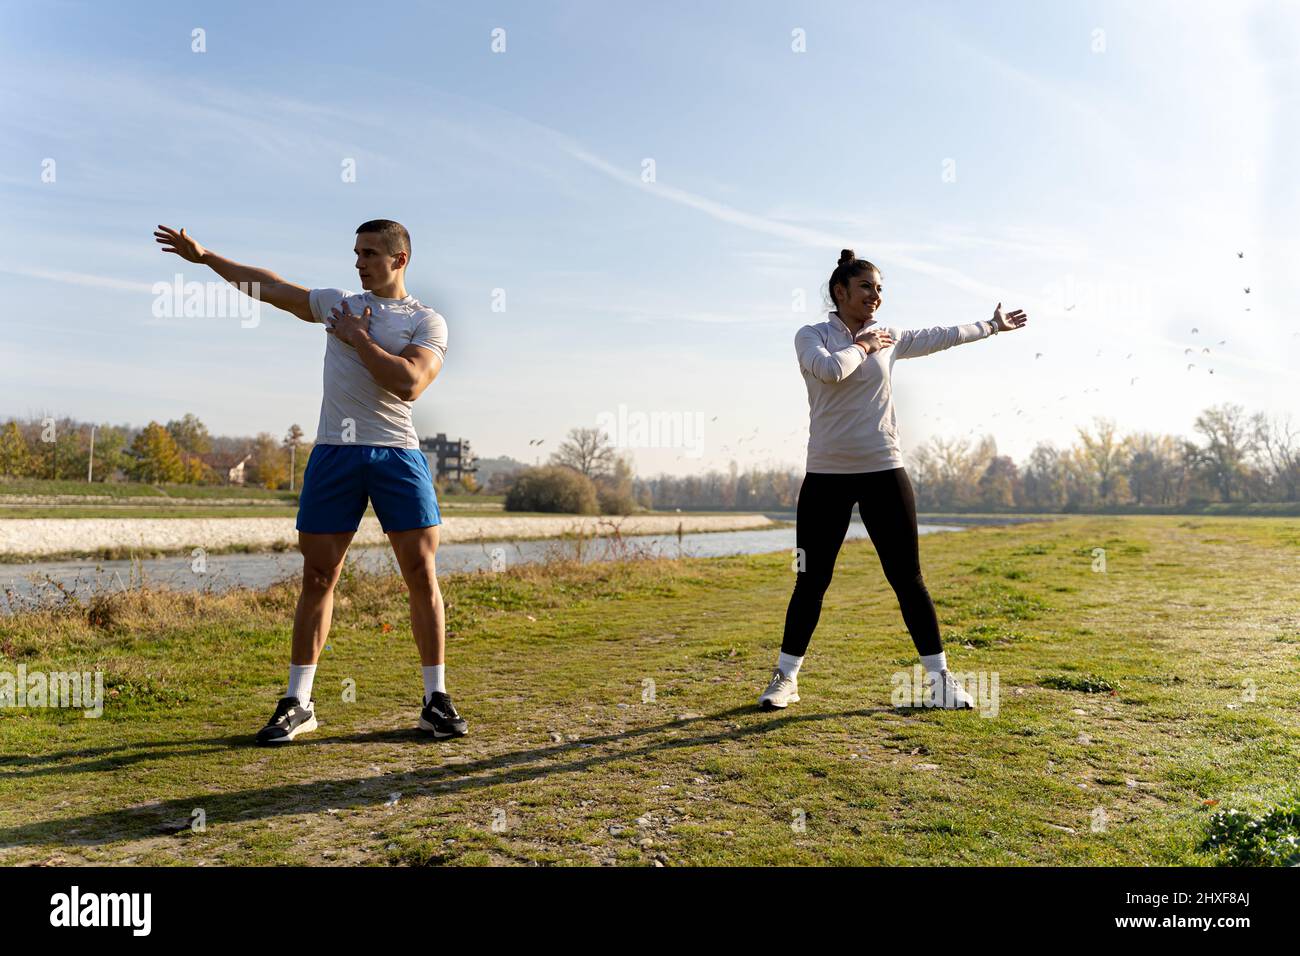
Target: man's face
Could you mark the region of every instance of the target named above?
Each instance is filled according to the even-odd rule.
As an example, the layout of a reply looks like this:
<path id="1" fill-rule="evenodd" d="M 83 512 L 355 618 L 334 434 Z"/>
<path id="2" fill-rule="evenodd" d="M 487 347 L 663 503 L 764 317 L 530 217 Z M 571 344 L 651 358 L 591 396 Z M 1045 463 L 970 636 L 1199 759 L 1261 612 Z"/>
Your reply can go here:
<path id="1" fill-rule="evenodd" d="M 376 233 L 361 233 L 356 236 L 354 249 L 361 287 L 367 291 L 388 286 L 396 279 L 399 272 L 405 265 L 408 255 L 403 252 L 392 253 L 388 251 L 382 236 Z"/>

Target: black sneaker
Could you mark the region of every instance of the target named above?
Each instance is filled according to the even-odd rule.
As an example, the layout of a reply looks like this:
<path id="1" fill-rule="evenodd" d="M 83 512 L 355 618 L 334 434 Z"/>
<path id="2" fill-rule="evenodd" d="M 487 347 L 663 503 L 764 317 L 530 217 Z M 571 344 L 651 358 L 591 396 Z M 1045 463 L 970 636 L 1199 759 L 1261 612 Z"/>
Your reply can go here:
<path id="1" fill-rule="evenodd" d="M 448 694 L 440 692 L 433 692 L 425 703 L 420 715 L 419 728 L 423 731 L 430 733 L 436 738 L 443 739 L 467 735 L 467 723 L 456 711 Z"/>
<path id="2" fill-rule="evenodd" d="M 278 703 L 269 723 L 257 734 L 256 741 L 258 745 L 281 744 L 291 742 L 298 734 L 310 732 L 318 728 L 314 712 L 314 699 L 304 707 L 296 697 L 283 697 Z"/>

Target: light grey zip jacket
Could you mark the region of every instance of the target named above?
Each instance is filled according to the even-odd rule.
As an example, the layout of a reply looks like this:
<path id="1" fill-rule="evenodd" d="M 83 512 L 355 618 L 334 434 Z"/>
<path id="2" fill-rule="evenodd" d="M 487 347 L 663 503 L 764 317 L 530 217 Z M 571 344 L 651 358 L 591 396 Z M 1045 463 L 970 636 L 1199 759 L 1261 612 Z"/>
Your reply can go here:
<path id="1" fill-rule="evenodd" d="M 895 344 L 866 356 L 853 342 L 854 336 L 834 311 L 825 322 L 801 327 L 795 338 L 795 347 L 808 394 L 810 416 L 806 471 L 817 473 L 848 474 L 889 470 L 903 466 L 891 385 L 892 366 L 896 360 L 923 356 L 996 334 L 992 320 L 949 327 L 901 330 L 871 322 L 863 329 L 884 328 L 891 333 Z"/>

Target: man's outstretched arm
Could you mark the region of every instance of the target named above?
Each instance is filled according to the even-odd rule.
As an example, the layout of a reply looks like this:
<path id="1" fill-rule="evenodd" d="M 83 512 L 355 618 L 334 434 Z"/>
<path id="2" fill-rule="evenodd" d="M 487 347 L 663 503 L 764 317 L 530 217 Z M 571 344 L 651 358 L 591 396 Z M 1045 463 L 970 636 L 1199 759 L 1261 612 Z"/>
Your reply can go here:
<path id="1" fill-rule="evenodd" d="M 163 251 L 176 254 L 187 261 L 207 266 L 242 292 L 292 314 L 307 322 L 317 322 L 311 311 L 308 289 L 285 281 L 274 272 L 233 262 L 206 249 L 186 234 L 183 228 L 178 231 L 160 224 L 153 235 Z"/>

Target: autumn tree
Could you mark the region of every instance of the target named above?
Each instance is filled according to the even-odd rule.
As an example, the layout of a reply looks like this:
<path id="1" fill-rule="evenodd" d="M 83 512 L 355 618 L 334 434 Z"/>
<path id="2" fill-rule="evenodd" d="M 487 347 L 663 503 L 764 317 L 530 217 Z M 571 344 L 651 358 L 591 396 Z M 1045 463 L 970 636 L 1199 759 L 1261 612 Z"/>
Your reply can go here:
<path id="1" fill-rule="evenodd" d="M 1206 438 L 1206 444 L 1198 447 L 1194 460 L 1225 501 L 1232 501 L 1233 492 L 1244 482 L 1246 457 L 1254 450 L 1255 440 L 1241 405 L 1225 404 L 1207 409 L 1195 420 L 1195 428 Z"/>
<path id="2" fill-rule="evenodd" d="M 34 463 L 24 435 L 17 422 L 10 420 L 0 432 L 0 474 L 12 477 L 24 477 L 30 474 Z"/>
<path id="3" fill-rule="evenodd" d="M 189 455 L 206 455 L 212 451 L 212 440 L 207 428 L 193 413 L 187 413 L 181 419 L 168 422 L 166 428 L 180 450 Z"/>
<path id="4" fill-rule="evenodd" d="M 1012 457 L 999 455 L 993 458 L 979 479 L 980 504 L 985 508 L 1004 509 L 1014 507 L 1019 480 L 1018 469 Z"/>
<path id="5" fill-rule="evenodd" d="M 1256 454 L 1267 474 L 1269 484 L 1272 488 L 1275 496 L 1280 495 L 1285 501 L 1296 501 L 1300 490 L 1300 435 L 1293 430 L 1290 416 L 1272 421 L 1263 413 L 1258 413 L 1252 419 Z"/>
<path id="6" fill-rule="evenodd" d="M 289 473 L 289 457 L 283 445 L 271 433 L 262 433 L 257 436 L 252 449 L 253 456 L 249 466 L 249 475 L 248 480 L 267 489 L 276 489 L 288 483 Z"/>
<path id="7" fill-rule="evenodd" d="M 179 449 L 167 428 L 152 420 L 136 437 L 131 447 L 131 454 L 134 460 L 130 468 L 131 477 L 138 481 L 150 483 L 169 482 L 179 482 L 184 476 L 184 467 Z"/>
<path id="8" fill-rule="evenodd" d="M 1119 434 L 1116 423 L 1112 420 L 1099 418 L 1094 421 L 1095 434 L 1083 428 L 1078 429 L 1081 444 L 1078 448 L 1082 463 L 1095 479 L 1095 492 L 1102 505 L 1120 502 L 1128 497 L 1127 483 L 1123 471 L 1129 452 L 1128 443 Z"/>
<path id="9" fill-rule="evenodd" d="M 1051 443 L 1040 442 L 1032 451 L 1022 473 L 1022 503 L 1034 510 L 1050 512 L 1060 510 L 1067 500 L 1062 455 Z"/>

